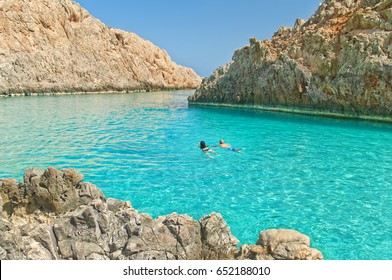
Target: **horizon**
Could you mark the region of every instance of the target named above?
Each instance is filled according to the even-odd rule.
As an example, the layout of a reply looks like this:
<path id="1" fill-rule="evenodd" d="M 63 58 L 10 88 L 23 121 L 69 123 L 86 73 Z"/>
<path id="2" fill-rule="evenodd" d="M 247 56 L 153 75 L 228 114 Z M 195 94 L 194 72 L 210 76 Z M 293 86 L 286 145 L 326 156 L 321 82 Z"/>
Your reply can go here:
<path id="1" fill-rule="evenodd" d="M 132 2 L 124 0 L 118 0 L 114 2 L 87 0 L 75 0 L 92 15 L 108 26 L 131 32 L 167 51 L 172 60 L 176 63 L 193 69 L 200 77 L 210 76 L 215 69 L 230 62 L 235 51 L 249 44 L 249 38 L 253 37 L 259 40 L 270 39 L 280 26 L 293 26 L 297 18 L 309 19 L 318 8 L 321 0 L 302 0 L 298 1 L 278 0 L 273 3 L 254 0 L 244 0 L 240 2 L 233 0 L 217 0 L 213 1 L 200 0 L 196 3 L 177 0 L 167 2 L 156 0 L 149 0 L 141 2 Z"/>

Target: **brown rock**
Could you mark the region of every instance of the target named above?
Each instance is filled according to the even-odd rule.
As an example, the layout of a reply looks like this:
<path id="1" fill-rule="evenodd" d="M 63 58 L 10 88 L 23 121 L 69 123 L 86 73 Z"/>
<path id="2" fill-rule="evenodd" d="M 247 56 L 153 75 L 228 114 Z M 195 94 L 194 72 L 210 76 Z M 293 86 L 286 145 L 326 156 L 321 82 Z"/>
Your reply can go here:
<path id="1" fill-rule="evenodd" d="M 269 254 L 275 259 L 294 260 L 310 260 L 323 259 L 322 254 L 318 251 L 316 249 L 310 248 L 310 241 L 309 237 L 298 232 L 293 230 L 288 230 L 280 229 L 282 230 L 270 229 L 272 230 L 267 230 L 260 233 L 259 239 L 256 244 L 259 245 Z"/>
<path id="2" fill-rule="evenodd" d="M 168 228 L 171 233 L 176 240 L 177 246 L 180 245 L 178 250 L 183 254 L 183 259 L 190 259 L 195 260 L 202 259 L 202 242 L 200 228 L 200 224 L 187 215 L 179 215 L 173 212 L 173 214 L 166 216 L 162 223 L 164 225 Z"/>
<path id="3" fill-rule="evenodd" d="M 259 245 L 250 245 L 244 244 L 246 245 L 241 246 L 239 252 L 235 255 L 237 260 L 273 260 L 274 258 L 269 254 L 268 253 L 266 249 Z"/>
<path id="4" fill-rule="evenodd" d="M 105 197 L 101 190 L 93 184 L 87 182 L 85 183 L 77 183 L 76 187 L 78 191 L 79 200 L 79 204 L 84 205 L 82 204 L 87 204 L 92 201 L 97 199 L 99 200 L 103 200 L 106 198 Z"/>
<path id="5" fill-rule="evenodd" d="M 83 182 L 84 177 L 83 175 L 75 171 L 77 170 L 74 169 L 64 169 L 62 170 L 63 174 L 63 177 L 64 179 L 69 181 L 72 185 L 78 185 L 82 180 Z"/>
<path id="6" fill-rule="evenodd" d="M 5 213 L 10 217 L 14 211 L 15 206 L 19 204 L 23 199 L 23 192 L 19 187 L 19 183 L 14 179 L 0 179 L 0 187 L 1 209 Z"/>
<path id="7" fill-rule="evenodd" d="M 214 260 L 219 259 L 234 259 L 234 253 L 238 251 L 237 246 L 240 242 L 231 234 L 230 229 L 227 224 L 219 213 L 212 213 L 212 214 L 205 216 L 200 220 L 203 248 L 203 259 L 210 259 Z"/>
<path id="8" fill-rule="evenodd" d="M 36 176 L 32 177 L 27 174 L 23 177 L 30 178 L 30 183 L 24 182 L 34 195 L 30 196 L 29 207 L 28 212 L 33 212 L 38 209 L 45 212 L 64 213 L 77 207 L 79 200 L 78 194 L 73 181 L 73 177 L 67 177 L 64 172 L 51 168 L 47 168 L 41 176 Z M 29 173 L 30 169 L 26 172 Z"/>
<path id="9" fill-rule="evenodd" d="M 160 49 L 148 41 L 142 39 L 135 34 L 108 27 L 93 17 L 78 4 L 70 0 L 38 0 L 34 1 L 26 0 L 0 0 L 0 94 L 60 93 L 69 92 L 130 91 L 187 88 L 196 88 L 200 83 L 201 79 L 193 70 L 178 65 L 172 62 L 166 51 Z"/>

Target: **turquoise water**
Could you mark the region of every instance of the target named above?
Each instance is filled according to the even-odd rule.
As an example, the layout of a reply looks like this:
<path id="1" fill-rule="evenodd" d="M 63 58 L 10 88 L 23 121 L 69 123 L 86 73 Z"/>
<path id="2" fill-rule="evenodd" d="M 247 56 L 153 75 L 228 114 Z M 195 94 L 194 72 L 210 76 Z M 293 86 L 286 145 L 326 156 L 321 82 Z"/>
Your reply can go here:
<path id="1" fill-rule="evenodd" d="M 22 180 L 23 171 L 29 167 L 75 168 L 103 190 L 106 196 L 130 201 L 135 208 L 155 216 L 168 214 L 172 212 L 186 213 L 197 219 L 213 211 L 222 213 L 235 235 L 243 243 L 255 243 L 261 230 L 271 228 L 292 228 L 309 235 L 313 246 L 321 250 L 327 259 L 392 259 L 392 126 L 387 124 L 321 118 L 241 109 L 188 107 L 186 99 L 191 92 L 175 92 L 95 95 L 0 98 L 0 124 L 1 138 L 0 161 L 0 177 L 12 177 Z M 195 145 L 202 139 L 210 145 L 216 144 L 220 138 L 245 149 L 242 155 L 215 147 L 219 155 L 209 159 Z"/>

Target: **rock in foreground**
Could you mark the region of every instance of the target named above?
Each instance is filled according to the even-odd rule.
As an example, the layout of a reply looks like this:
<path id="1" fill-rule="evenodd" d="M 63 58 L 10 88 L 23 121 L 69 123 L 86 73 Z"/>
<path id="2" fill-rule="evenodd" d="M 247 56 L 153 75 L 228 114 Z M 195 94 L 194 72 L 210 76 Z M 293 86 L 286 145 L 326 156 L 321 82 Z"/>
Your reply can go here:
<path id="1" fill-rule="evenodd" d="M 197 221 L 188 216 L 174 213 L 154 219 L 146 213 L 140 213 L 131 207 L 130 203 L 104 197 L 101 191 L 93 184 L 82 182 L 84 176 L 71 169 L 57 170 L 49 167 L 47 170 L 33 169 L 26 170 L 23 184 L 11 179 L 0 179 L 0 259 L 59 260 L 63 259 L 86 260 L 208 260 L 233 259 L 323 259 L 322 253 L 310 247 L 310 241 L 308 237 L 292 230 L 269 230 L 261 233 L 257 245 L 245 245 L 238 249 L 239 241 L 232 235 L 228 226 L 220 214 L 212 213 Z"/>
<path id="2" fill-rule="evenodd" d="M 200 85 L 201 79 L 193 70 L 178 65 L 173 62 L 165 51 L 132 33 L 108 27 L 92 16 L 78 4 L 70 0 L 0 0 L 0 94 L 14 94 L 119 91 L 148 91 L 166 89 L 195 88 Z"/>
<path id="3" fill-rule="evenodd" d="M 344 115 L 352 117 L 366 116 L 392 119 L 392 0 L 325 0 L 311 18 L 307 21 L 298 19 L 293 28 L 280 27 L 271 40 L 258 41 L 250 38 L 250 45 L 236 51 L 230 63 L 217 69 L 211 76 L 203 80 L 202 84 L 193 96 L 188 99 L 192 103 L 230 104 L 262 107 L 275 110 L 283 110 L 292 109 L 300 112 Z"/>

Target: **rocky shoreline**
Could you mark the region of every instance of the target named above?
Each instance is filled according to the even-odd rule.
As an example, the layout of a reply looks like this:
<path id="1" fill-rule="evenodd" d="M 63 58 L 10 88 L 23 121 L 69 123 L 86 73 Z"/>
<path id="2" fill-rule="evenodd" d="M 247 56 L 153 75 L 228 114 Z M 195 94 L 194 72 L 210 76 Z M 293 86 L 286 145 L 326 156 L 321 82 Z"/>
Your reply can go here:
<path id="1" fill-rule="evenodd" d="M 190 104 L 227 104 L 276 108 L 286 108 L 316 114 L 323 111 L 327 114 L 346 116 L 358 118 L 379 118 L 391 119 L 392 113 L 392 0 L 325 0 L 309 20 L 297 19 L 293 28 L 281 27 L 270 40 L 262 40 L 250 39 L 250 44 L 236 51 L 230 63 L 215 70 L 211 76 L 204 79 L 201 85 L 189 100 Z"/>
<path id="2" fill-rule="evenodd" d="M 25 171 L 23 184 L 14 179 L 0 179 L 0 259 L 5 260 L 176 260 L 227 260 L 231 259 L 274 260 L 320 260 L 324 258 L 318 250 L 310 247 L 310 238 L 294 230 L 274 229 L 262 231 L 256 244 L 238 247 L 239 241 L 231 234 L 230 229 L 220 214 L 212 213 L 197 221 L 188 216 L 175 213 L 154 219 L 146 213 L 140 213 L 132 207 L 130 203 L 105 197 L 99 188 L 90 183 L 83 182 L 84 176 L 72 169 L 57 170 L 53 168 L 43 170 L 32 168 Z"/>
<path id="3" fill-rule="evenodd" d="M 137 90 L 130 90 L 128 91 L 124 90 L 112 91 L 114 90 L 106 91 L 83 91 L 77 92 L 79 91 L 63 92 L 33 92 L 4 94 L 0 94 L 0 98 L 3 97 L 12 97 L 33 96 L 48 96 L 69 95 L 85 95 L 106 94 L 122 94 L 143 93 L 151 92 L 170 91 L 193 91 L 196 89 L 192 88 L 164 88 L 160 90 L 157 89 L 152 91 L 143 89 Z"/>
<path id="4" fill-rule="evenodd" d="M 271 106 L 255 105 L 243 104 L 218 103 L 194 102 L 190 102 L 188 106 L 207 107 L 225 107 L 229 108 L 250 109 L 274 112 L 293 114 L 324 117 L 328 118 L 360 120 L 367 121 L 385 123 L 392 123 L 392 117 L 384 116 L 358 115 L 338 113 L 336 112 L 329 112 L 317 110 L 313 110 L 301 108 L 298 108 Z"/>

